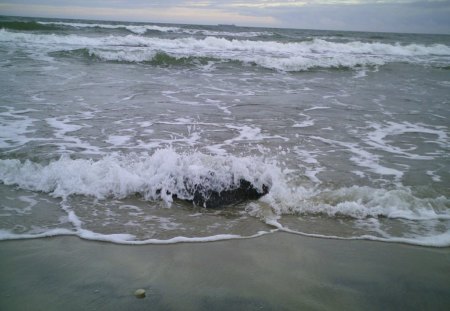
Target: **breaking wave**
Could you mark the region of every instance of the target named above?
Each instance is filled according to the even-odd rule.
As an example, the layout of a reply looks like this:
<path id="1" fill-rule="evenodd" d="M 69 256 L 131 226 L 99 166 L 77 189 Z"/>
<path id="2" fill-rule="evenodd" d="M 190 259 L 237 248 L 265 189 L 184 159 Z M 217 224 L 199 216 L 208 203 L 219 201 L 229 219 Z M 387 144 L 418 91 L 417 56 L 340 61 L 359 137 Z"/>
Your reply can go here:
<path id="1" fill-rule="evenodd" d="M 313 68 L 352 68 L 364 66 L 377 66 L 392 62 L 406 62 L 422 64 L 435 63 L 445 66 L 450 62 L 450 47 L 442 44 L 427 45 L 411 44 L 407 45 L 380 43 L 369 43 L 357 41 L 345 43 L 332 42 L 320 39 L 315 39 L 311 41 L 286 43 L 271 41 L 256 41 L 208 37 L 201 39 L 191 37 L 174 39 L 151 38 L 136 35 L 92 37 L 73 35 L 55 35 L 20 33 L 11 32 L 3 29 L 0 33 L 0 42 L 6 42 L 28 46 L 34 49 L 40 49 L 43 53 L 58 52 L 87 49 L 89 56 L 94 56 L 101 60 L 125 62 L 152 62 L 163 54 L 173 60 L 189 60 L 206 58 L 223 61 L 237 61 L 275 70 L 288 71 L 304 71 Z"/>
<path id="2" fill-rule="evenodd" d="M 55 27 L 61 26 L 74 28 L 78 29 L 83 28 L 114 29 L 122 29 L 138 35 L 143 35 L 149 32 L 171 33 L 195 35 L 212 36 L 222 36 L 245 37 L 269 36 L 273 34 L 266 32 L 245 31 L 239 32 L 232 32 L 212 30 L 189 28 L 184 28 L 171 26 L 151 25 L 137 25 L 110 24 L 88 23 L 52 22 L 38 22 L 35 24 L 48 25 Z"/>
<path id="3" fill-rule="evenodd" d="M 0 22 L 0 29 L 20 30 L 21 31 L 45 31 L 56 30 L 61 29 L 56 25 L 48 24 L 44 24 L 39 22 L 29 21 L 31 22 L 9 21 L 2 21 L 4 22 Z"/>
<path id="4" fill-rule="evenodd" d="M 18 160 L 0 160 L 0 179 L 4 184 L 11 185 L 15 184 L 24 189 L 48 193 L 55 197 L 66 199 L 72 195 L 92 196 L 98 199 L 115 198 L 124 198 L 138 194 L 148 200 L 156 200 L 161 199 L 168 203 L 172 202 L 172 194 L 182 199 L 192 199 L 192 195 L 187 192 L 185 186 L 187 182 L 216 191 L 226 190 L 241 179 L 249 181 L 256 188 L 262 190 L 263 185 L 271 184 L 271 173 L 274 167 L 250 157 L 245 158 L 210 156 L 199 153 L 187 154 L 179 154 L 170 149 L 156 151 L 153 155 L 143 157 L 138 155 L 126 156 L 115 155 L 106 157 L 98 161 L 81 159 L 75 160 L 65 156 L 46 165 L 39 164 L 29 161 L 22 162 Z M 214 176 L 206 179 L 205 176 Z"/>
<path id="5" fill-rule="evenodd" d="M 278 165 L 256 157 L 212 156 L 197 152 L 187 153 L 178 153 L 171 149 L 161 149 L 152 154 L 109 155 L 97 160 L 87 159 L 72 159 L 67 155 L 43 165 L 29 160 L 6 159 L 0 160 L 0 182 L 6 185 L 12 185 L 29 191 L 45 193 L 62 200 L 61 206 L 74 229 L 62 225 L 18 234 L 10 230 L 0 230 L 0 239 L 35 238 L 58 235 L 76 235 L 82 238 L 128 244 L 168 243 L 213 241 L 227 239 L 256 237 L 276 231 L 280 231 L 325 238 L 376 240 L 442 247 L 450 245 L 448 225 L 450 218 L 450 199 L 444 196 L 432 197 L 419 197 L 408 187 L 399 187 L 395 189 L 378 189 L 361 186 L 335 189 L 305 188 L 288 179 Z M 91 198 L 107 202 L 138 197 L 148 201 L 162 201 L 171 207 L 175 194 L 179 199 L 192 200 L 192 194 L 186 191 L 186 183 L 190 182 L 219 192 L 230 187 L 241 179 L 249 181 L 255 189 L 262 190 L 265 185 L 270 187 L 269 193 L 258 200 L 247 203 L 242 206 L 246 214 L 260 219 L 272 228 L 242 235 L 232 233 L 225 227 L 204 236 L 187 237 L 177 236 L 161 239 L 149 239 L 145 230 L 147 224 L 142 223 L 143 229 L 137 225 L 136 230 L 143 230 L 142 238 L 127 233 L 127 227 L 117 226 L 118 233 L 106 234 L 92 227 L 81 209 L 75 212 L 69 202 Z M 312 233 L 300 223 L 288 223 L 294 219 L 307 219 L 311 217 L 318 219 L 334 218 L 344 223 L 351 223 L 354 227 L 349 235 L 335 235 L 331 233 Z M 88 217 L 101 217 L 99 210 L 89 204 L 82 204 L 86 209 L 93 208 Z M 160 228 L 167 228 L 167 219 L 155 216 L 148 216 L 150 220 L 161 221 Z M 402 235 L 389 228 L 395 225 L 407 226 Z M 188 222 L 191 215 L 183 215 Z M 36 199 L 26 199 L 32 203 Z M 144 211 L 137 207 L 132 207 L 137 210 Z M 128 217 L 134 217 L 132 212 Z"/>
<path id="6" fill-rule="evenodd" d="M 443 196 L 432 198 L 421 198 L 414 195 L 409 188 L 401 188 L 389 190 L 354 186 L 349 188 L 331 189 L 306 188 L 292 185 L 275 163 L 269 163 L 255 157 L 211 156 L 197 152 L 180 154 L 171 149 L 160 149 L 153 154 L 111 155 L 98 160 L 71 159 L 68 155 L 44 165 L 27 160 L 23 162 L 15 159 L 0 160 L 0 181 L 7 185 L 16 185 L 24 189 L 48 193 L 52 196 L 65 199 L 73 195 L 91 196 L 100 199 L 114 198 L 121 199 L 139 194 L 146 200 L 163 200 L 170 205 L 173 196 L 167 194 L 173 194 L 182 199 L 193 199 L 185 187 L 187 181 L 218 192 L 228 189 L 242 179 L 249 181 L 254 187 L 262 192 L 263 184 L 270 187 L 269 193 L 259 200 L 269 204 L 277 215 L 292 214 L 324 214 L 332 217 L 342 216 L 360 219 L 371 217 L 403 218 L 413 220 L 436 219 L 450 219 L 450 199 Z"/>
<path id="7" fill-rule="evenodd" d="M 148 31 L 169 32 L 178 32 L 182 29 L 177 27 L 172 27 L 152 25 L 133 25 L 111 24 L 87 23 L 62 22 L 42 22 L 36 22 L 41 25 L 50 25 L 56 27 L 61 26 L 73 28 L 92 28 L 115 29 L 122 29 L 127 30 L 133 33 L 142 35 Z"/>
<path id="8" fill-rule="evenodd" d="M 210 61 L 219 61 L 217 59 L 206 57 L 175 57 L 163 52 L 153 51 L 141 51 L 133 53 L 124 53 L 120 51 L 102 50 L 82 48 L 82 49 L 58 51 L 49 53 L 50 56 L 57 57 L 81 58 L 82 59 L 98 61 L 125 62 L 131 63 L 136 62 L 150 64 L 156 66 L 184 66 L 205 65 Z"/>

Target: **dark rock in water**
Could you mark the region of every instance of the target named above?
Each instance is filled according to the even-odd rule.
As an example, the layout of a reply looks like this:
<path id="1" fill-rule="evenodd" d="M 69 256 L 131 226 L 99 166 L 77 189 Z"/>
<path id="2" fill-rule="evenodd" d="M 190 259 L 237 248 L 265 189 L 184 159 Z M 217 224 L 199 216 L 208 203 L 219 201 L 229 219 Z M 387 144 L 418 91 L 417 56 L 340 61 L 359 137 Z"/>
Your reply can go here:
<path id="1" fill-rule="evenodd" d="M 166 195 L 175 199 L 188 201 L 194 203 L 195 205 L 207 208 L 220 208 L 229 205 L 234 205 L 249 200 L 256 200 L 263 196 L 269 192 L 269 186 L 263 184 L 261 189 L 256 188 L 252 183 L 244 179 L 239 179 L 238 183 L 234 183 L 230 184 L 219 181 L 215 176 L 214 172 L 210 172 L 209 174 L 200 178 L 200 181 L 194 182 L 187 178 L 184 179 L 183 186 L 178 188 L 176 194 L 166 189 Z M 160 194 L 163 189 L 158 189 L 155 193 Z"/>
<path id="2" fill-rule="evenodd" d="M 194 197 L 192 201 L 196 205 L 205 207 L 206 208 L 219 208 L 224 206 L 229 205 L 240 203 L 249 200 L 254 200 L 258 199 L 264 195 L 267 194 L 269 189 L 266 185 L 263 185 L 261 192 L 252 185 L 249 181 L 243 179 L 239 179 L 239 184 L 234 187 L 219 192 L 214 190 L 208 189 L 201 185 L 196 185 L 194 188 L 193 195 Z"/>

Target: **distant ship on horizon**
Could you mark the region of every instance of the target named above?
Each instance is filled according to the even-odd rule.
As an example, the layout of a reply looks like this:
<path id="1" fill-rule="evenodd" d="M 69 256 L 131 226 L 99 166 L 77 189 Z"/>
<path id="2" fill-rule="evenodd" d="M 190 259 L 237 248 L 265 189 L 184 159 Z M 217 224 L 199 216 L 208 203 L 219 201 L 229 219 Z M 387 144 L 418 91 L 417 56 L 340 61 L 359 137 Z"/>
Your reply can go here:
<path id="1" fill-rule="evenodd" d="M 218 24 L 218 26 L 234 27 L 236 27 L 236 25 L 234 24 Z"/>

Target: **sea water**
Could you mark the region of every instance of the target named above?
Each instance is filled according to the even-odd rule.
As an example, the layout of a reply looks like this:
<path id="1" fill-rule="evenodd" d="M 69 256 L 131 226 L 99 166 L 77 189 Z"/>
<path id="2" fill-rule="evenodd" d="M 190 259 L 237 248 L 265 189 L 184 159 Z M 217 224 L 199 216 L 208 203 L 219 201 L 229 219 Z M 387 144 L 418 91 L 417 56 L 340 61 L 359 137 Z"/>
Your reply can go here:
<path id="1" fill-rule="evenodd" d="M 325 238 L 378 240 L 439 247 L 450 246 L 450 70 L 450 36 L 326 31 L 218 26 L 185 25 L 0 17 L 0 239 L 19 239 L 66 235 L 75 235 L 87 239 L 129 244 L 190 242 L 255 237 L 280 231 Z M 186 181 L 218 191 L 230 189 L 243 178 L 259 190 L 268 185 L 269 193 L 259 199 L 212 210 L 190 203 L 192 197 L 185 187 Z"/>

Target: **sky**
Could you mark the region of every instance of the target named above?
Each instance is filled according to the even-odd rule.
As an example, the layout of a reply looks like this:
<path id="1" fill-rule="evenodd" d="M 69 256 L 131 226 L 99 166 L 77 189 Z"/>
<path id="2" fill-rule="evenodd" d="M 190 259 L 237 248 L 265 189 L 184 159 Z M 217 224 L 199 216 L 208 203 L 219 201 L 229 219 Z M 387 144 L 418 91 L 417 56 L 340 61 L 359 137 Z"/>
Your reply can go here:
<path id="1" fill-rule="evenodd" d="M 196 1 L 188 0 L 34 0 L 0 0 L 0 15 L 111 20 L 165 23 L 212 24 L 234 24 L 244 26 L 253 26 L 310 29 L 343 30 L 393 32 L 436 33 L 450 34 L 450 0 L 300 0 L 202 0 Z"/>

